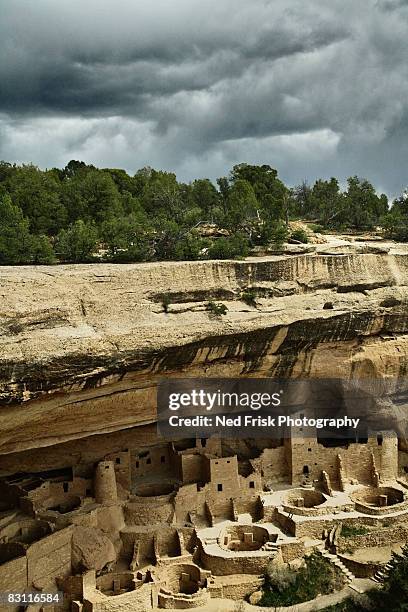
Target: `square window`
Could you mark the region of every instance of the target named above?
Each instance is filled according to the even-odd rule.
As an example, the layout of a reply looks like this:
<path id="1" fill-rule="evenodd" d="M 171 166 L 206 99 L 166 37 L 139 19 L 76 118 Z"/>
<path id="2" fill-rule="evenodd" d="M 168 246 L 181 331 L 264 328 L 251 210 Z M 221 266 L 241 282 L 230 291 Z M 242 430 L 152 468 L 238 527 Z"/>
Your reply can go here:
<path id="1" fill-rule="evenodd" d="M 253 489 L 254 487 L 255 489 L 255 485 L 254 481 L 250 481 L 249 483 L 249 487 Z"/>
<path id="2" fill-rule="evenodd" d="M 223 485 L 221 484 L 217 484 L 217 491 L 220 492 L 223 490 Z"/>
<path id="3" fill-rule="evenodd" d="M 116 458 L 116 464 L 120 464 L 121 463 L 121 459 L 119 458 L 120 457 Z"/>
<path id="4" fill-rule="evenodd" d="M 148 459 L 147 457 L 146 464 L 150 465 L 151 463 L 151 458 L 149 457 Z"/>
<path id="5" fill-rule="evenodd" d="M 165 463 L 165 456 L 161 456 L 160 461 L 162 462 L 160 463 Z"/>

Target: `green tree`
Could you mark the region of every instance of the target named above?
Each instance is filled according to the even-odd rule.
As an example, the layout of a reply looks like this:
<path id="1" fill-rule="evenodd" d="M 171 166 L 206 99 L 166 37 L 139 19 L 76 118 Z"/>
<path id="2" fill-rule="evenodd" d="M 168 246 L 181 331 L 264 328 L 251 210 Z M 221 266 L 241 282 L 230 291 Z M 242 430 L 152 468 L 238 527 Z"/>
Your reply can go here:
<path id="1" fill-rule="evenodd" d="M 183 231 L 176 221 L 163 218 L 159 218 L 155 224 L 155 233 L 154 240 L 155 258 L 159 260 L 170 260 L 175 258 L 176 246 L 178 242 L 182 239 Z"/>
<path id="2" fill-rule="evenodd" d="M 76 160 L 70 160 L 66 166 L 60 172 L 60 180 L 71 179 L 80 176 L 84 177 L 86 173 L 90 170 L 95 170 L 95 167 L 91 165 L 87 165 L 85 162 Z"/>
<path id="3" fill-rule="evenodd" d="M 408 610 L 408 545 L 406 544 L 402 549 L 401 554 L 393 553 L 391 562 L 393 567 L 384 583 L 384 589 L 386 596 L 386 609 L 394 611 L 404 611 Z"/>
<path id="4" fill-rule="evenodd" d="M 306 181 L 303 181 L 302 183 L 294 187 L 291 191 L 290 197 L 291 199 L 291 208 L 293 216 L 303 218 L 313 218 L 314 214 L 313 208 L 312 193 L 312 189 Z"/>
<path id="5" fill-rule="evenodd" d="M 313 186 L 310 197 L 310 208 L 316 218 L 326 227 L 339 225 L 344 219 L 344 199 L 339 187 L 339 184 L 336 178 L 332 177 L 329 181 L 318 179 Z"/>
<path id="6" fill-rule="evenodd" d="M 146 190 L 148 185 L 152 179 L 152 177 L 155 172 L 151 167 L 148 166 L 138 170 L 133 177 L 134 191 L 135 195 L 140 198 L 142 197 Z"/>
<path id="7" fill-rule="evenodd" d="M 392 205 L 391 210 L 382 217 L 380 221 L 381 225 L 384 229 L 386 236 L 395 240 L 406 242 L 408 241 L 408 193 L 406 190 L 400 197 L 395 199 Z"/>
<path id="8" fill-rule="evenodd" d="M 178 223 L 180 222 L 183 211 L 182 199 L 179 185 L 176 178 L 175 174 L 171 173 L 152 171 L 150 179 L 146 186 L 143 196 L 143 203 L 147 212 L 155 216 L 162 217 L 166 217 L 172 219 Z"/>
<path id="9" fill-rule="evenodd" d="M 320 594 L 327 594 L 340 589 L 344 586 L 344 580 L 340 570 L 331 564 L 318 553 L 314 552 L 305 558 L 305 564 L 296 573 L 292 570 L 272 565 L 268 567 L 266 575 L 263 596 L 258 605 L 263 606 L 284 606 L 295 605 L 313 599 Z"/>
<path id="10" fill-rule="evenodd" d="M 16 165 L 14 163 L 14 165 L 10 163 L 3 160 L 1 160 L 0 163 L 0 183 L 6 182 L 11 176 L 16 169 Z"/>
<path id="11" fill-rule="evenodd" d="M 122 210 L 119 193 L 116 185 L 109 173 L 91 169 L 79 183 L 80 194 L 83 204 L 85 218 L 100 223 L 107 219 L 122 214 Z"/>
<path id="12" fill-rule="evenodd" d="M 224 219 L 224 225 L 234 231 L 241 229 L 246 224 L 258 218 L 258 211 L 259 205 L 252 187 L 248 181 L 241 179 L 235 182 L 229 190 L 226 205 L 226 211 Z"/>
<path id="13" fill-rule="evenodd" d="M 120 195 L 121 207 L 125 215 L 129 215 L 144 216 L 147 221 L 148 218 L 141 202 L 139 198 L 133 195 L 129 192 L 125 191 Z"/>
<path id="14" fill-rule="evenodd" d="M 383 217 L 380 222 L 384 230 L 385 235 L 389 238 L 399 241 L 404 242 L 408 242 L 408 216 L 403 214 L 397 210 L 393 210 Z"/>
<path id="15" fill-rule="evenodd" d="M 67 224 L 67 212 L 60 198 L 60 184 L 53 171 L 42 171 L 32 165 L 24 165 L 16 168 L 7 180 L 6 185 L 14 204 L 20 207 L 25 217 L 29 218 L 30 226 L 30 231 L 36 234 L 43 234 L 54 235 Z"/>
<path id="16" fill-rule="evenodd" d="M 285 216 L 285 197 L 287 194 L 287 189 L 284 184 L 278 177 L 277 171 L 270 166 L 265 164 L 260 166 L 243 163 L 233 167 L 230 176 L 231 183 L 234 184 L 240 180 L 246 180 L 252 187 L 259 206 L 262 211 L 262 217 L 271 220 L 276 220 Z"/>
<path id="17" fill-rule="evenodd" d="M 289 237 L 289 231 L 287 225 L 282 221 L 275 221 L 267 220 L 261 224 L 258 235 L 255 242 L 257 244 L 266 246 L 271 244 L 275 249 L 280 250 Z"/>
<path id="18" fill-rule="evenodd" d="M 119 192 L 119 193 L 123 194 L 127 192 L 133 196 L 138 196 L 138 188 L 137 183 L 132 177 L 128 175 L 126 171 L 122 169 L 110 169 L 108 168 L 103 171 L 110 175 L 114 182 Z"/>
<path id="19" fill-rule="evenodd" d="M 345 219 L 350 226 L 359 229 L 371 228 L 378 223 L 380 218 L 388 212 L 388 202 L 387 198 L 384 194 L 379 197 L 371 183 L 365 179 L 360 179 L 358 176 L 348 177 L 348 188 L 345 194 L 345 205 L 344 209 Z"/>
<path id="20" fill-rule="evenodd" d="M 181 223 L 184 227 L 189 228 L 194 228 L 199 222 L 203 220 L 204 217 L 202 209 L 196 206 L 189 208 L 184 211 L 181 217 Z"/>
<path id="21" fill-rule="evenodd" d="M 42 235 L 34 235 L 31 237 L 30 252 L 30 259 L 31 263 L 36 264 L 52 264 L 56 262 L 55 254 L 51 243 L 49 237 Z"/>
<path id="22" fill-rule="evenodd" d="M 174 248 L 174 258 L 178 260 L 198 260 L 202 258 L 206 249 L 209 245 L 209 241 L 200 237 L 194 230 L 193 230 L 186 233 L 181 237 L 177 241 Z"/>
<path id="23" fill-rule="evenodd" d="M 90 167 L 83 168 L 82 165 L 78 170 L 67 177 L 63 182 L 61 188 L 61 198 L 67 211 L 69 222 L 73 222 L 79 219 L 86 221 L 94 221 L 98 224 L 109 218 L 121 215 L 123 211 L 120 194 L 116 185 L 110 174 Z"/>
<path id="24" fill-rule="evenodd" d="M 215 240 L 212 245 L 208 250 L 206 256 L 209 259 L 232 259 L 246 257 L 249 253 L 249 248 L 248 239 L 243 235 L 238 233 L 229 237 L 221 237 Z"/>
<path id="25" fill-rule="evenodd" d="M 230 188 L 230 184 L 228 178 L 226 177 L 221 177 L 217 179 L 217 184 L 219 189 L 220 197 L 220 205 L 225 214 L 226 212 L 226 203 L 227 201 Z"/>
<path id="26" fill-rule="evenodd" d="M 151 258 L 153 252 L 151 243 L 152 239 L 152 230 L 144 214 L 137 215 L 133 214 L 124 217 L 118 217 L 112 218 L 106 221 L 101 225 L 100 232 L 101 237 L 108 249 L 109 257 L 116 261 L 145 261 Z"/>
<path id="27" fill-rule="evenodd" d="M 209 179 L 199 179 L 194 181 L 191 186 L 192 192 L 192 198 L 195 206 L 202 210 L 206 220 L 212 220 L 212 210 L 219 205 L 219 195 L 215 187 Z"/>
<path id="28" fill-rule="evenodd" d="M 52 246 L 48 237 L 44 235 L 34 235 L 29 232 L 29 221 L 23 215 L 21 209 L 13 204 L 9 195 L 5 194 L 0 200 L 0 265 L 11 264 L 21 264 L 25 263 L 36 264 L 50 264 L 56 261 Z"/>
<path id="29" fill-rule="evenodd" d="M 62 260 L 75 263 L 86 262 L 95 250 L 97 245 L 98 235 L 96 228 L 92 223 L 79 219 L 58 234 L 56 246 L 56 251 Z"/>
<path id="30" fill-rule="evenodd" d="M 29 221 L 24 217 L 20 208 L 12 203 L 11 197 L 7 194 L 0 199 L 0 265 L 29 263 L 31 258 L 32 237 L 29 231 Z"/>
<path id="31" fill-rule="evenodd" d="M 391 563 L 392 567 L 387 576 L 383 584 L 383 588 L 378 592 L 373 592 L 372 599 L 375 605 L 375 609 L 383 612 L 406 612 L 408 609 L 408 544 L 405 544 L 400 554 L 392 553 Z"/>

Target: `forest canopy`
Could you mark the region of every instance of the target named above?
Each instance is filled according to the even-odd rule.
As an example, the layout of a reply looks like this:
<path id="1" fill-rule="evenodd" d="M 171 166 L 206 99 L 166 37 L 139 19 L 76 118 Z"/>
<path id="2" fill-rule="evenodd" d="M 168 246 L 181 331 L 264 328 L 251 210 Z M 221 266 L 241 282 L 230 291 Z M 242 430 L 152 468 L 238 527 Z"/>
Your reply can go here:
<path id="1" fill-rule="evenodd" d="M 44 170 L 30 164 L 23 166 L 0 161 L 0 264 L 34 264 L 64 262 L 90 262 L 94 261 L 135 262 L 159 260 L 185 260 L 244 257 L 256 245 L 274 245 L 278 249 L 288 237 L 288 220 L 301 219 L 315 222 L 327 230 L 369 230 L 381 225 L 386 235 L 399 240 L 408 240 L 408 197 L 406 193 L 396 200 L 389 211 L 387 196 L 378 193 L 369 181 L 355 176 L 348 179 L 346 189 L 342 190 L 337 179 L 318 180 L 312 185 L 304 183 L 289 189 L 278 176 L 278 172 L 269 165 L 240 164 L 233 167 L 228 176 L 217 179 L 216 183 L 201 178 L 188 183 L 179 182 L 174 173 L 155 170 L 149 167 L 140 169 L 132 177 L 125 170 L 108 168 L 100 169 L 80 161 L 71 160 L 63 169 L 55 168 Z M 212 231 L 204 232 L 203 227 L 210 227 Z"/>

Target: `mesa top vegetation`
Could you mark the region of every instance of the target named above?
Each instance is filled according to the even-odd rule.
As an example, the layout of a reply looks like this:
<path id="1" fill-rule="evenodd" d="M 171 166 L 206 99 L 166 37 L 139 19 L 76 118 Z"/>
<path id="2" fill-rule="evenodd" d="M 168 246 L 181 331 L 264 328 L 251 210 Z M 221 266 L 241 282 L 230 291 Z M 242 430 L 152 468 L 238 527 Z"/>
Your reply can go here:
<path id="1" fill-rule="evenodd" d="M 408 240 L 408 214 L 406 193 L 396 200 L 389 212 L 387 196 L 377 194 L 370 182 L 355 176 L 348 179 L 346 191 L 341 191 L 337 179 L 317 180 L 312 187 L 305 183 L 290 189 L 278 178 L 278 172 L 268 165 L 259 166 L 244 164 L 235 165 L 228 176 L 219 178 L 216 186 L 208 179 L 198 179 L 188 184 L 178 182 L 175 174 L 147 168 L 140 169 L 132 176 L 122 169 L 100 169 L 72 159 L 64 169 L 42 170 L 33 165 L 18 165 L 0 161 L 0 264 L 110 261 L 131 262 L 158 260 L 188 260 L 244 257 L 253 246 L 274 244 L 277 249 L 289 237 L 288 220 L 299 218 L 314 221 L 323 229 L 345 229 L 366 230 L 382 224 L 387 236 L 401 240 Z M 292 235 L 299 241 L 307 240 L 306 236 Z M 209 224 L 211 229 L 206 236 L 202 229 Z"/>

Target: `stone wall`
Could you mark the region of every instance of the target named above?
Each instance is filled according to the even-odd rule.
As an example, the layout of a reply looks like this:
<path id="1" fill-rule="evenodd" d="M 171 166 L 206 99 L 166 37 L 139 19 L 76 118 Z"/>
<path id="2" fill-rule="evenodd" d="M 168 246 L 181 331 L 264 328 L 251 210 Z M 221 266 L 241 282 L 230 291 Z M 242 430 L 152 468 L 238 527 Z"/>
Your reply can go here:
<path id="1" fill-rule="evenodd" d="M 374 575 L 377 570 L 382 564 L 368 561 L 365 562 L 356 560 L 351 558 L 347 555 L 341 554 L 337 555 L 347 568 L 358 578 L 370 578 Z"/>
<path id="2" fill-rule="evenodd" d="M 54 506 L 69 504 L 71 500 L 92 495 L 93 489 L 92 480 L 79 477 L 75 477 L 71 480 L 57 481 L 47 481 L 25 494 L 25 496 L 20 498 L 20 506 L 24 512 L 35 517 L 36 512 L 42 510 L 50 508 Z"/>
<path id="3" fill-rule="evenodd" d="M 220 549 L 220 555 L 212 555 L 201 549 L 200 561 L 204 568 L 211 571 L 212 574 L 216 576 L 223 576 L 231 574 L 248 574 L 259 575 L 265 573 L 268 564 L 270 560 L 269 555 L 247 556 L 241 556 L 237 554 L 232 556 L 221 556 L 222 551 Z"/>
<path id="4" fill-rule="evenodd" d="M 151 475 L 157 475 L 159 472 L 163 477 L 167 474 L 173 473 L 174 469 L 174 463 L 173 454 L 170 445 L 166 444 L 142 448 L 131 452 L 130 460 L 131 464 L 131 479 L 134 484 L 139 479 Z"/>
<path id="5" fill-rule="evenodd" d="M 356 535 L 345 537 L 340 535 L 337 540 L 337 547 L 339 552 L 343 552 L 360 548 L 367 548 L 379 546 L 386 546 L 393 543 L 408 541 L 408 527 L 404 525 L 398 525 L 396 526 L 379 529 L 366 534 Z"/>
<path id="6" fill-rule="evenodd" d="M 60 531 L 54 533 L 31 545 L 27 551 L 27 580 L 28 584 L 41 589 L 54 586 L 55 578 L 67 576 L 71 571 L 71 544 L 73 527 L 68 527 Z"/>
<path id="7" fill-rule="evenodd" d="M 263 480 L 266 484 L 271 483 L 288 482 L 290 478 L 290 467 L 288 463 L 289 458 L 287 446 L 283 444 L 277 448 L 266 448 L 258 458 L 251 461 L 253 467 L 262 475 Z"/>
<path id="8" fill-rule="evenodd" d="M 149 583 L 143 585 L 135 591 L 131 591 L 123 594 L 109 597 L 95 591 L 94 597 L 85 599 L 84 598 L 83 609 L 84 612 L 124 612 L 130 610 L 133 612 L 146 612 L 152 609 L 154 603 L 157 603 L 157 597 L 153 592 L 155 586 Z"/>
<path id="9" fill-rule="evenodd" d="M 116 476 L 116 480 L 117 484 L 121 486 L 124 490 L 129 491 L 131 488 L 131 455 L 128 450 L 115 453 L 108 454 L 104 457 L 108 461 L 113 461 Z"/>
<path id="10" fill-rule="evenodd" d="M 181 554 L 179 537 L 176 529 L 171 527 L 163 527 L 157 531 L 155 538 L 156 538 L 156 549 L 159 557 L 175 557 Z"/>
<path id="11" fill-rule="evenodd" d="M 181 477 L 183 484 L 195 483 L 196 482 L 204 481 L 205 477 L 205 467 L 206 461 L 205 457 L 201 454 L 195 453 L 189 454 L 181 454 L 179 458 L 181 465 Z"/>
<path id="12" fill-rule="evenodd" d="M 137 551 L 137 559 L 140 565 L 154 563 L 156 562 L 154 546 L 154 532 L 148 531 L 150 532 L 143 531 L 139 532 L 135 531 L 122 531 L 120 534 L 121 540 L 123 544 L 122 555 L 129 563 L 132 559 L 135 547 Z"/>
<path id="13" fill-rule="evenodd" d="M 16 592 L 23 592 L 30 586 L 27 582 L 27 559 L 25 556 L 12 560 L 0 565 L 0 592 L 3 593 L 12 590 Z M 8 612 L 12 611 L 13 612 L 19 610 L 19 606 L 8 606 L 3 608 Z"/>
<path id="14" fill-rule="evenodd" d="M 160 608 L 167 609 L 190 609 L 201 608 L 209 603 L 210 595 L 207 589 L 201 589 L 192 595 L 174 594 L 161 591 L 158 596 L 158 600 Z"/>
<path id="15" fill-rule="evenodd" d="M 209 586 L 212 597 L 220 597 L 240 601 L 244 599 L 248 595 L 259 589 L 263 583 L 263 578 L 258 576 L 232 575 L 234 576 L 218 577 L 214 577 L 213 580 L 214 584 Z"/>
<path id="16" fill-rule="evenodd" d="M 206 489 L 209 491 L 209 495 L 215 499 L 230 498 L 236 496 L 238 491 L 240 490 L 240 482 L 238 472 L 238 462 L 236 456 L 230 456 L 232 457 L 209 459 L 209 472 L 210 482 L 206 485 Z"/>
<path id="17" fill-rule="evenodd" d="M 337 457 L 341 456 L 345 475 L 347 479 L 355 479 L 364 484 L 372 485 L 372 452 L 382 481 L 397 478 L 398 474 L 398 449 L 397 438 L 386 436 L 377 439 L 377 436 L 369 438 L 367 443 L 351 443 L 346 447 L 326 447 L 318 443 L 317 437 L 300 437 L 299 433 L 291 439 L 292 484 L 300 484 L 304 478 L 306 470 L 312 480 L 320 480 L 322 469 L 326 471 L 334 487 L 339 484 L 338 461 Z"/>
<path id="18" fill-rule="evenodd" d="M 198 491 L 197 484 L 189 484 L 181 487 L 177 493 L 174 500 L 175 506 L 175 510 L 177 522 L 181 523 L 190 522 L 190 517 L 193 518 L 197 514 L 203 517 L 205 516 L 205 490 Z"/>
<path id="19" fill-rule="evenodd" d="M 174 513 L 174 508 L 172 503 L 173 495 L 168 496 L 160 496 L 156 498 L 150 498 L 144 497 L 138 498 L 133 496 L 129 502 L 125 505 L 124 509 L 125 521 L 127 525 L 151 525 L 154 523 L 171 523 Z"/>

